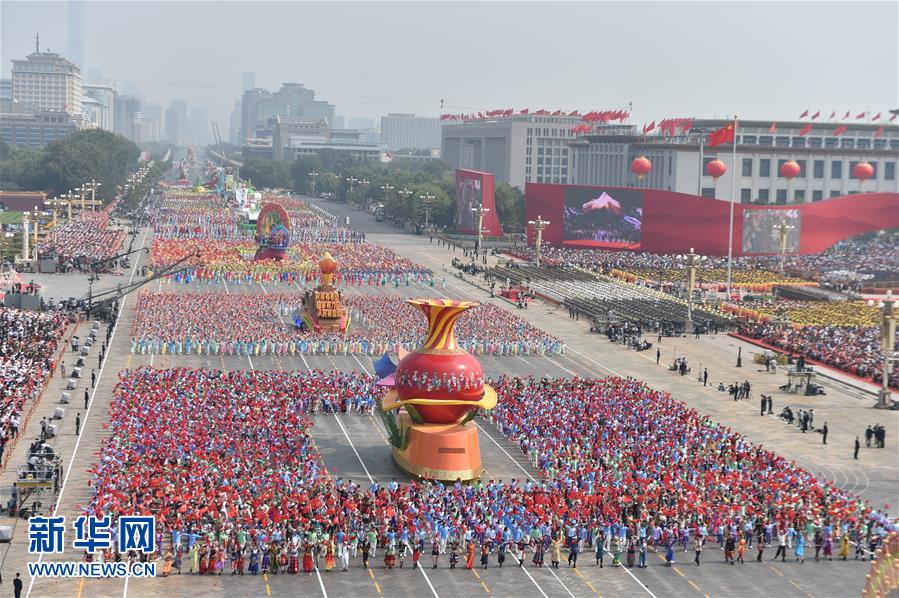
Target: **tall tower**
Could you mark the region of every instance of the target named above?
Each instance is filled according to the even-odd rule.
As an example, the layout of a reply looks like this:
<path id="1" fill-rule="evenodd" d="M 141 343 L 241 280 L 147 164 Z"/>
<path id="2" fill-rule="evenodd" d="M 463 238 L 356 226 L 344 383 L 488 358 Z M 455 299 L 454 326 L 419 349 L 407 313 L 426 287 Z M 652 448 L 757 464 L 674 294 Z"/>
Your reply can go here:
<path id="1" fill-rule="evenodd" d="M 67 54 L 66 58 L 80 67 L 84 69 L 84 34 L 83 30 L 84 22 L 83 16 L 84 6 L 82 2 L 75 0 L 69 0 L 67 4 L 68 18 L 68 40 Z"/>

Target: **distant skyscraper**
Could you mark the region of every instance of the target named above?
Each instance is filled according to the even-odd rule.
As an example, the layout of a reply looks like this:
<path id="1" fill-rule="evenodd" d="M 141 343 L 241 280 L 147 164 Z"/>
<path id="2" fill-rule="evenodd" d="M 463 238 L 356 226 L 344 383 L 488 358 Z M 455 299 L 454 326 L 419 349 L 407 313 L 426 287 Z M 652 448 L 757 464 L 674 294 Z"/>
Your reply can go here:
<path id="1" fill-rule="evenodd" d="M 206 107 L 192 107 L 190 118 L 192 127 L 192 134 L 193 142 L 198 146 L 203 146 L 207 145 L 209 139 L 211 127 Z"/>
<path id="2" fill-rule="evenodd" d="M 278 116 L 313 119 L 325 119 L 331 127 L 334 119 L 334 106 L 324 101 L 315 99 L 315 91 L 302 84 L 289 82 L 282 84 L 281 89 L 276 92 L 255 88 L 244 91 L 241 107 L 241 118 L 240 139 L 241 143 L 254 136 L 258 128 L 265 127 L 269 119 Z"/>
<path id="3" fill-rule="evenodd" d="M 255 88 L 255 72 L 242 72 L 242 91 L 250 90 Z"/>
<path id="4" fill-rule="evenodd" d="M 230 127 L 229 134 L 229 143 L 236 145 L 240 145 L 241 143 L 240 134 L 242 109 L 241 111 L 242 100 L 238 99 L 235 103 L 234 109 L 232 110 L 229 123 Z"/>
<path id="5" fill-rule="evenodd" d="M 115 102 L 114 122 L 115 132 L 137 143 L 141 142 L 142 123 L 141 100 L 137 97 L 126 95 L 116 95 Z"/>
<path id="6" fill-rule="evenodd" d="M 187 103 L 181 99 L 174 99 L 165 114 L 165 136 L 168 141 L 176 145 L 180 145 L 186 142 L 190 134 L 188 130 L 188 112 Z"/>
<path id="7" fill-rule="evenodd" d="M 88 99 L 93 101 L 90 105 L 85 107 L 84 112 L 88 121 L 94 127 L 113 132 L 115 124 L 116 92 L 113 86 L 90 84 L 85 84 L 83 87 L 85 103 Z"/>
<path id="8" fill-rule="evenodd" d="M 141 107 L 142 117 L 141 136 L 141 140 L 147 142 L 157 142 L 161 140 L 162 132 L 162 109 L 159 104 L 143 102 Z"/>
<path id="9" fill-rule="evenodd" d="M 85 64 L 84 59 L 84 20 L 83 15 L 84 7 L 84 3 L 80 1 L 69 0 L 67 4 L 68 19 L 68 34 L 67 57 L 69 60 L 83 68 Z"/>

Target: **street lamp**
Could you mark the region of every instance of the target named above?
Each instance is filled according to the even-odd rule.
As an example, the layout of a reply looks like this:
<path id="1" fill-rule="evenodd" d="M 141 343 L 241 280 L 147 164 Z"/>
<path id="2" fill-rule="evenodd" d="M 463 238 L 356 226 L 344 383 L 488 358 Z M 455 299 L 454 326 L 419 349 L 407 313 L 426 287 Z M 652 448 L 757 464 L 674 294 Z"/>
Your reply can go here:
<path id="1" fill-rule="evenodd" d="M 405 200 L 414 193 L 413 192 L 413 191 L 408 189 L 404 187 L 404 188 L 399 191 L 398 192 L 399 195 Z"/>
<path id="2" fill-rule="evenodd" d="M 368 186 L 371 182 L 367 179 L 364 178 L 359 181 L 359 185 L 362 186 Z M 363 196 L 362 198 L 365 202 L 367 206 L 368 203 L 368 199 L 367 195 L 363 192 Z"/>
<path id="3" fill-rule="evenodd" d="M 786 222 L 782 222 L 773 228 L 779 232 L 780 248 L 780 271 L 781 275 L 785 275 L 785 257 L 787 241 L 790 231 L 795 230 L 796 226 L 787 224 Z"/>
<path id="4" fill-rule="evenodd" d="M 349 185 L 350 189 L 349 194 L 347 194 L 347 203 L 349 203 L 349 197 L 352 193 L 356 184 L 360 181 L 356 177 L 350 176 L 345 179 Z"/>
<path id="5" fill-rule="evenodd" d="M 890 290 L 888 290 L 885 299 L 877 302 L 872 299 L 868 300 L 868 305 L 872 307 L 877 306 L 882 310 L 881 331 L 881 346 L 883 354 L 882 377 L 882 387 L 878 394 L 878 402 L 875 407 L 888 409 L 892 407 L 891 393 L 889 387 L 889 376 L 891 368 L 891 362 L 894 361 L 896 325 L 895 301 Z"/>
<path id="6" fill-rule="evenodd" d="M 385 193 L 385 203 L 389 203 L 389 193 L 390 191 L 395 189 L 395 187 L 390 185 L 388 182 L 387 184 L 385 184 L 380 187 Z"/>
<path id="7" fill-rule="evenodd" d="M 432 202 L 437 197 L 427 192 L 418 196 L 420 200 L 421 199 L 424 206 L 425 212 L 425 229 L 426 231 L 429 227 L 431 208 Z"/>
<path id="8" fill-rule="evenodd" d="M 540 263 L 542 240 L 542 231 L 552 222 L 542 219 L 542 216 L 538 215 L 537 219 L 529 221 L 526 223 L 536 231 L 536 266 L 539 267 Z"/>
<path id="9" fill-rule="evenodd" d="M 93 179 L 89 183 L 85 183 L 81 186 L 85 187 L 85 190 L 89 190 L 91 191 L 92 211 L 95 210 L 96 193 L 97 187 L 102 186 L 101 183 L 97 182 Z"/>
<path id="10" fill-rule="evenodd" d="M 316 177 L 318 177 L 320 173 L 316 171 L 314 169 L 308 173 L 308 176 L 310 176 L 312 180 L 312 197 L 315 197 L 315 187 Z"/>
<path id="11" fill-rule="evenodd" d="M 696 271 L 700 263 L 706 259 L 706 256 L 702 256 L 695 253 L 691 246 L 690 253 L 678 255 L 677 259 L 685 263 L 687 268 L 687 318 L 685 324 L 685 333 L 689 334 L 693 332 L 692 308 L 692 292 L 696 278 Z"/>
<path id="12" fill-rule="evenodd" d="M 477 241 L 476 252 L 480 251 L 482 241 L 483 229 L 483 219 L 484 215 L 490 212 L 490 208 L 486 208 L 482 207 L 472 207 L 471 212 L 477 215 L 478 228 L 477 231 Z"/>

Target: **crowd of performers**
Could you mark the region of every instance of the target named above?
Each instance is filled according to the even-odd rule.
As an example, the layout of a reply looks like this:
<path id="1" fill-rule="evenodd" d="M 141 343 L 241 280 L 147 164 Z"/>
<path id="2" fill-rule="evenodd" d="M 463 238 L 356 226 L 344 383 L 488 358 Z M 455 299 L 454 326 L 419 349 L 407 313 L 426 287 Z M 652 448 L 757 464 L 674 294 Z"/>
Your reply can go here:
<path id="1" fill-rule="evenodd" d="M 125 229 L 109 229 L 109 216 L 107 211 L 82 211 L 73 217 L 72 221 L 53 228 L 42 241 L 38 243 L 37 250 L 40 256 L 55 254 L 64 262 L 84 264 L 106 259 L 116 254 L 125 236 Z M 111 268 L 114 262 L 108 262 L 106 269 Z"/>
<path id="2" fill-rule="evenodd" d="M 341 355 L 358 354 L 375 356 L 401 348 L 412 350 L 420 344 L 427 332 L 421 313 L 398 296 L 372 295 L 345 296 L 342 301 L 351 311 L 350 329 L 346 332 L 299 330 L 292 319 L 303 300 L 303 293 L 160 293 L 142 292 L 138 298 L 131 330 L 131 352 L 138 354 L 273 355 L 320 354 Z M 458 325 L 459 345 L 474 354 L 499 355 L 560 354 L 565 348 L 560 340 L 527 323 L 516 315 L 490 304 L 484 304 L 461 315 Z"/>
<path id="3" fill-rule="evenodd" d="M 302 284 L 318 275 L 318 259 L 328 251 L 339 262 L 340 268 L 335 277 L 335 282 L 349 285 L 394 286 L 414 284 L 433 284 L 433 274 L 430 270 L 399 256 L 388 248 L 370 243 L 298 243 L 289 247 L 287 260 L 252 260 L 257 247 L 250 242 L 207 239 L 155 239 L 151 248 L 149 258 L 149 272 L 156 272 L 180 262 L 177 273 L 173 272 L 167 279 L 175 283 L 240 284 Z"/>
<path id="4" fill-rule="evenodd" d="M 646 566 L 646 550 L 658 550 L 670 565 L 683 550 L 697 553 L 716 544 L 728 562 L 785 558 L 801 560 L 864 557 L 896 525 L 857 497 L 851 496 L 678 402 L 631 379 L 562 380 L 505 378 L 495 381 L 500 403 L 490 417 L 501 431 L 520 446 L 542 477 L 451 484 L 340 479 L 327 470 L 311 439 L 309 414 L 318 409 L 337 412 L 354 411 L 360 397 L 379 397 L 373 379 L 357 373 L 140 369 L 121 374 L 110 413 L 110 436 L 104 440 L 98 464 L 93 468 L 91 514 L 156 514 L 159 552 L 163 570 L 202 574 L 308 573 L 361 566 L 429 566 L 487 566 L 492 562 L 532 566 L 557 565 L 564 558 L 576 565 L 579 553 L 598 564 Z M 110 552 L 101 558 L 122 558 Z"/>
<path id="5" fill-rule="evenodd" d="M 23 416 L 22 412 L 26 401 L 35 399 L 39 395 L 48 376 L 51 372 L 55 353 L 68 324 L 68 315 L 62 312 L 34 312 L 0 307 L 0 392 L 0 463 L 3 457 L 6 444 L 17 437 Z"/>

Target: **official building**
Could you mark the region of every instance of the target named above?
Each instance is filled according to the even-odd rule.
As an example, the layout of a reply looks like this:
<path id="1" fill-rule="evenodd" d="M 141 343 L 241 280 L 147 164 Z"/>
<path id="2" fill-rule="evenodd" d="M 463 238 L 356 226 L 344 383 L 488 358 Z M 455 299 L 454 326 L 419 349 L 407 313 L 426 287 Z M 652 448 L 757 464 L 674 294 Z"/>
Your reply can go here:
<path id="1" fill-rule="evenodd" d="M 734 174 L 738 201 L 742 203 L 801 203 L 860 192 L 898 192 L 896 165 L 899 158 L 899 126 L 874 123 L 845 123 L 845 132 L 832 135 L 842 123 L 824 122 L 778 122 L 772 127 L 772 121 L 739 121 L 735 164 L 731 143 L 713 148 L 707 146 L 709 133 L 727 125 L 729 120 L 694 120 L 686 134 L 676 130 L 642 135 L 635 125 L 598 125 L 592 132 L 566 140 L 571 156 L 571 183 L 581 185 L 616 186 L 635 186 L 688 193 L 730 201 Z M 642 155 L 652 162 L 652 169 L 639 183 L 629 168 L 633 159 Z M 853 167 L 864 160 L 874 167 L 874 177 L 863 182 L 853 176 Z M 727 172 L 716 181 L 706 173 L 706 165 L 716 158 L 725 164 Z M 794 159 L 800 167 L 799 175 L 790 180 L 780 176 L 780 165 Z"/>
<path id="2" fill-rule="evenodd" d="M 459 122 L 449 121 L 441 126 L 441 156 L 451 167 L 484 171 L 494 173 L 496 182 L 503 182 L 523 189 L 527 182 L 567 184 L 571 182 L 571 170 L 569 160 L 569 143 L 576 136 L 569 130 L 581 122 L 581 116 L 556 115 L 517 114 Z"/>
<path id="3" fill-rule="evenodd" d="M 82 79 L 80 67 L 59 55 L 48 51 L 41 53 L 36 39 L 35 51 L 22 60 L 12 60 L 12 97 L 16 102 L 26 104 L 34 110 L 42 112 L 66 112 L 80 117 L 82 113 Z"/>
<path id="4" fill-rule="evenodd" d="M 403 113 L 388 113 L 388 115 L 381 118 L 381 142 L 389 151 L 398 151 L 404 149 L 420 149 L 429 150 L 439 148 L 441 144 L 441 124 L 439 118 L 425 117 L 417 117 L 413 114 Z"/>

